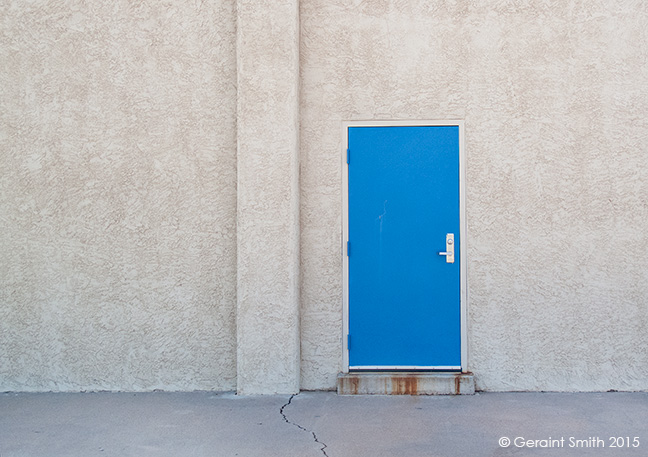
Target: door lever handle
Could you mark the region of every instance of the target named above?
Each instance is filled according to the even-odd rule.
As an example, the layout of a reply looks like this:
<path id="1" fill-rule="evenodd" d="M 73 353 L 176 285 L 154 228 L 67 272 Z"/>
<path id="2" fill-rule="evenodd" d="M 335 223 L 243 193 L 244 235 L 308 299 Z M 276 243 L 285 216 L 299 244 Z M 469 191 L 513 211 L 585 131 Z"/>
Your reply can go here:
<path id="1" fill-rule="evenodd" d="M 446 236 L 446 251 L 444 252 L 439 252 L 438 254 L 446 257 L 446 263 L 454 263 L 454 234 L 449 232 Z"/>

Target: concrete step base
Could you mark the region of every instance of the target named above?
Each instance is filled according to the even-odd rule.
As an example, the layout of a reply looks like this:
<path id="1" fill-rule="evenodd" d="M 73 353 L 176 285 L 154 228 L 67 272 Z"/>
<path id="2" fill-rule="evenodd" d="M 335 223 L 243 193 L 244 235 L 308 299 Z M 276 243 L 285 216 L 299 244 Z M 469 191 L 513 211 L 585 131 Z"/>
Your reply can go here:
<path id="1" fill-rule="evenodd" d="M 475 393 L 474 377 L 472 373 L 424 372 L 352 372 L 350 373 L 339 373 L 337 380 L 337 391 L 339 395 L 366 395 L 370 394 L 385 395 L 471 395 Z"/>

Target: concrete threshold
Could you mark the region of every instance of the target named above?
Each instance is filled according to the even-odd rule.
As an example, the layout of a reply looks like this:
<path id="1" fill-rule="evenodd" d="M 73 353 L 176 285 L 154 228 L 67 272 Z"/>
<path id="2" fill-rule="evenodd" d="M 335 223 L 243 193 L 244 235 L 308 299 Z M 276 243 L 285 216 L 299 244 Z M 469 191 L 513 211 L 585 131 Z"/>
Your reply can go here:
<path id="1" fill-rule="evenodd" d="M 349 373 L 339 373 L 337 380 L 337 391 L 339 395 L 467 395 L 472 395 L 476 392 L 473 373 L 439 372 L 351 372 Z"/>

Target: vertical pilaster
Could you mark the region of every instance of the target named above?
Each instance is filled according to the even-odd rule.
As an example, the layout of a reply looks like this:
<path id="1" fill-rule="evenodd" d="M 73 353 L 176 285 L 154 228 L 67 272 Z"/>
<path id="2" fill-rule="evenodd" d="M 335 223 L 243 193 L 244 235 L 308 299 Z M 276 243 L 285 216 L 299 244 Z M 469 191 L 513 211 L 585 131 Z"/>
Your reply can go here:
<path id="1" fill-rule="evenodd" d="M 237 390 L 241 394 L 295 393 L 299 391 L 300 364 L 299 319 L 299 65 L 299 0 L 237 0 L 237 62 L 238 84 L 237 129 L 238 151 L 237 268 Z"/>

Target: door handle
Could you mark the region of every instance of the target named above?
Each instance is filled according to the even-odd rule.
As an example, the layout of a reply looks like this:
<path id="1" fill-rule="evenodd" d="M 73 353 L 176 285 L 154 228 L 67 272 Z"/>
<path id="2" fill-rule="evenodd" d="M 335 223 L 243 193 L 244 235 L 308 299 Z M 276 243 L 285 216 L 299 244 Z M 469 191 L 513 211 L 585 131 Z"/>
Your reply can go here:
<path id="1" fill-rule="evenodd" d="M 446 236 L 446 251 L 444 252 L 439 252 L 438 254 L 446 257 L 446 263 L 454 263 L 454 234 L 449 232 Z"/>

